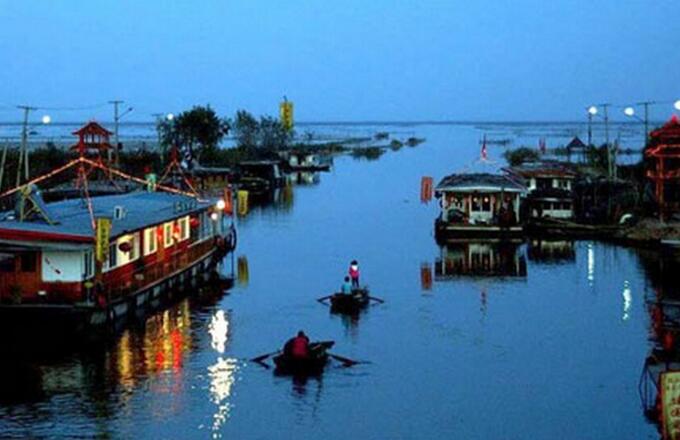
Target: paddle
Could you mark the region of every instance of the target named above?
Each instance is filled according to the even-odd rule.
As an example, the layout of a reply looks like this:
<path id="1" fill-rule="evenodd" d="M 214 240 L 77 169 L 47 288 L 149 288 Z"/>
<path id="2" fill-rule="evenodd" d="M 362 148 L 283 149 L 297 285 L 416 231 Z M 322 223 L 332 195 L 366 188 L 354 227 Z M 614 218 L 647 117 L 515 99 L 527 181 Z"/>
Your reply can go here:
<path id="1" fill-rule="evenodd" d="M 331 294 L 317 299 L 318 302 L 322 303 L 327 300 L 334 296 L 334 294 Z"/>
<path id="2" fill-rule="evenodd" d="M 363 362 L 361 361 L 357 361 L 341 356 L 337 355 L 327 352 L 328 355 L 333 358 L 343 363 L 345 367 L 349 367 Z"/>
<path id="3" fill-rule="evenodd" d="M 251 362 L 255 362 L 260 363 L 264 360 L 269 357 L 277 354 L 280 353 L 280 350 L 277 350 L 277 351 L 261 355 L 257 357 L 250 359 Z"/>
<path id="4" fill-rule="evenodd" d="M 385 303 L 385 300 L 382 299 L 377 297 L 369 296 L 369 299 L 373 300 L 380 303 Z"/>

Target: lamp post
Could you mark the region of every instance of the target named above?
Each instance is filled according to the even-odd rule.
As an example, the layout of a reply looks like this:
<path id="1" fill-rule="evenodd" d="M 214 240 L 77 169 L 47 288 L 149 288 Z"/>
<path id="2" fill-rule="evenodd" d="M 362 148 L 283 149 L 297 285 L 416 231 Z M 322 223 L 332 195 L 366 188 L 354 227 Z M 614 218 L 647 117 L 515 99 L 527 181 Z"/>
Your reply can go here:
<path id="1" fill-rule="evenodd" d="M 612 105 L 609 103 L 605 103 L 588 106 L 589 121 L 589 125 L 594 116 L 599 115 L 599 109 L 601 106 L 603 113 L 602 117 L 605 125 L 605 137 L 607 156 L 607 164 L 608 178 L 611 179 L 614 173 L 615 163 L 612 161 L 611 150 L 609 139 L 609 127 L 608 108 Z M 589 135 L 590 138 L 590 132 Z"/>
<path id="2" fill-rule="evenodd" d="M 34 107 L 22 105 L 16 107 L 24 111 L 24 115 L 22 127 L 21 144 L 19 155 L 17 169 L 16 186 L 19 186 L 21 179 L 22 164 L 24 169 L 24 177 L 27 182 L 29 179 L 29 158 L 28 147 L 29 125 L 28 123 L 30 112 L 38 109 Z M 41 119 L 41 123 L 44 125 L 51 123 L 51 117 L 48 115 L 44 115 Z M 36 126 L 40 124 L 35 124 L 32 126 Z"/>

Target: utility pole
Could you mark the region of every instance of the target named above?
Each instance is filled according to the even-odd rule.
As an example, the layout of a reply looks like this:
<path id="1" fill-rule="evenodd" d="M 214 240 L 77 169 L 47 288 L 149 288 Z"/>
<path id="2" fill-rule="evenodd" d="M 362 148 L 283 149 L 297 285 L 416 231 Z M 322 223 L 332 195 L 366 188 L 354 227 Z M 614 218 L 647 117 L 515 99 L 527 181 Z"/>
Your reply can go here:
<path id="1" fill-rule="evenodd" d="M 588 136 L 587 140 L 587 145 L 589 148 L 592 144 L 592 122 L 593 116 L 589 111 L 588 114 L 588 129 L 587 136 Z"/>
<path id="2" fill-rule="evenodd" d="M 16 107 L 24 111 L 24 116 L 22 130 L 21 146 L 19 154 L 17 173 L 16 186 L 19 186 L 21 179 L 21 175 L 22 161 L 24 166 L 25 178 L 28 183 L 29 177 L 29 167 L 28 142 L 28 121 L 30 112 L 37 109 L 34 107 L 22 105 Z"/>
<path id="3" fill-rule="evenodd" d="M 114 105 L 114 147 L 115 167 L 118 168 L 119 164 L 119 105 L 125 101 L 119 100 L 113 100 L 108 102 Z M 109 153 L 109 161 L 111 161 L 111 153 Z"/>
<path id="4" fill-rule="evenodd" d="M 613 165 L 609 135 L 609 128 L 608 121 L 609 123 L 608 114 L 608 109 L 611 105 L 610 103 L 600 104 L 603 109 L 603 116 L 605 127 L 605 137 L 607 157 L 608 171 L 608 176 L 611 180 L 613 173 L 613 169 L 612 165 Z"/>
<path id="5" fill-rule="evenodd" d="M 634 105 L 639 105 L 643 106 L 644 110 L 644 118 L 643 123 L 644 121 L 645 135 L 645 140 L 643 148 L 646 148 L 647 144 L 649 140 L 649 106 L 657 103 L 654 101 L 645 101 L 643 102 L 637 103 Z"/>

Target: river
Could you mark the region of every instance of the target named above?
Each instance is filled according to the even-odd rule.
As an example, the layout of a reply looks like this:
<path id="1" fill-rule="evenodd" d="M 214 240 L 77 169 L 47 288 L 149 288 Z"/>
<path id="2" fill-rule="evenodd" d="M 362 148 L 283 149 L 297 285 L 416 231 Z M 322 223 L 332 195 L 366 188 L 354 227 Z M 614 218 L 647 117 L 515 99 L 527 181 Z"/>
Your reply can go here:
<path id="1" fill-rule="evenodd" d="M 645 418 L 638 389 L 642 368 L 653 345 L 648 301 L 668 274 L 655 254 L 593 241 L 529 242 L 499 247 L 470 242 L 439 248 L 432 235 L 437 202 L 420 203 L 419 190 L 421 176 L 441 177 L 467 168 L 479 154 L 480 129 L 470 125 L 420 125 L 415 127 L 363 126 L 362 131 L 405 131 L 428 140 L 415 148 L 404 147 L 372 161 L 336 156 L 332 170 L 281 191 L 270 205 L 252 206 L 248 215 L 238 219 L 239 241 L 234 263 L 238 283 L 222 297 L 184 301 L 128 330 L 100 348 L 43 358 L 35 346 L 35 357 L 17 359 L 4 355 L 0 388 L 0 437 L 223 438 L 425 439 L 436 438 L 487 439 L 610 438 L 625 439 L 658 438 L 657 427 Z M 335 339 L 334 353 L 366 362 L 347 369 L 334 362 L 320 378 L 302 382 L 279 376 L 247 359 L 276 349 L 301 328 L 314 339 Z M 357 259 L 372 294 L 385 300 L 354 319 L 342 319 L 314 300 L 338 288 L 351 260 Z M 503 147 L 489 146 L 491 159 L 498 161 Z"/>

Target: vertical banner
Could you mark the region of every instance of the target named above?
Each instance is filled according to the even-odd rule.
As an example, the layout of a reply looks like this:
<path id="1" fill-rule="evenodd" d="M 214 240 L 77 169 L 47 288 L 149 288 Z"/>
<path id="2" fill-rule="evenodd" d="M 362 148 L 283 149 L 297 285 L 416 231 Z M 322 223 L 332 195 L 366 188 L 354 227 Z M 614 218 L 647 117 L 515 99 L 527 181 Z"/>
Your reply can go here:
<path id="1" fill-rule="evenodd" d="M 248 191 L 243 190 L 239 190 L 237 193 L 238 203 L 238 211 L 239 215 L 244 216 L 248 213 L 249 206 L 248 205 Z"/>
<path id="2" fill-rule="evenodd" d="M 231 187 L 227 186 L 223 191 L 223 197 L 225 204 L 224 213 L 227 215 L 233 215 L 233 199 Z"/>
<path id="3" fill-rule="evenodd" d="M 288 131 L 292 130 L 294 122 L 293 109 L 293 103 L 284 98 L 284 101 L 280 105 L 280 120 L 285 129 Z"/>
<path id="4" fill-rule="evenodd" d="M 432 199 L 433 195 L 433 178 L 425 176 L 421 180 L 421 191 L 420 198 L 422 203 L 428 203 Z"/>
<path id="5" fill-rule="evenodd" d="M 96 227 L 95 257 L 97 262 L 102 262 L 107 261 L 111 227 L 111 218 L 96 218 Z"/>

